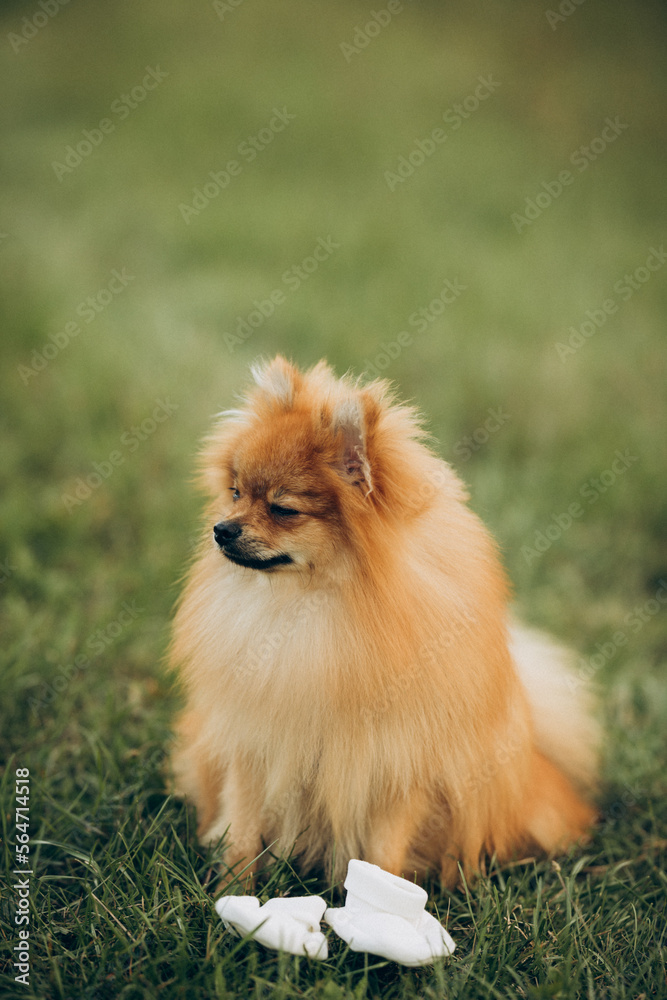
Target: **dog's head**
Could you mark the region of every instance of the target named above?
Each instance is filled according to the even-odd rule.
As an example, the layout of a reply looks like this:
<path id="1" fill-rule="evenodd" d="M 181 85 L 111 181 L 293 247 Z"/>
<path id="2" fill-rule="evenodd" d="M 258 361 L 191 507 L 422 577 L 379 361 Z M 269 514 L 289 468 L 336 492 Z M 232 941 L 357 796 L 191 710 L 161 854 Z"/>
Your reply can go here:
<path id="1" fill-rule="evenodd" d="M 349 379 L 336 379 L 324 362 L 304 374 L 280 357 L 253 372 L 255 385 L 245 399 L 242 409 L 224 412 L 204 452 L 203 482 L 213 499 L 210 511 L 213 540 L 227 560 L 244 568 L 267 572 L 330 568 L 355 549 L 368 549 L 380 528 L 424 505 L 419 458 L 430 454 L 418 443 L 419 425 L 413 410 L 391 404 L 386 383 L 376 382 L 362 389 Z"/>

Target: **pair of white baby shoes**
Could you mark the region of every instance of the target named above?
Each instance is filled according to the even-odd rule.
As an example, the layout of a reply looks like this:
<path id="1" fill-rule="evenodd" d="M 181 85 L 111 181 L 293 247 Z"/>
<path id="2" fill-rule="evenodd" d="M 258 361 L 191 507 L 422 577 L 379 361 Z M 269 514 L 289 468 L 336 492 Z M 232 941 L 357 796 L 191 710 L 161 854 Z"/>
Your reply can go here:
<path id="1" fill-rule="evenodd" d="M 328 908 L 320 896 L 272 898 L 262 906 L 255 896 L 221 896 L 216 903 L 216 909 L 223 922 L 242 936 L 250 936 L 267 947 L 322 960 L 328 957 L 326 938 L 319 928 L 322 918 L 354 951 L 371 953 L 408 966 L 419 966 L 453 953 L 456 945 L 439 921 L 424 909 L 428 896 L 424 889 L 405 879 L 393 875 L 372 864 L 354 859 L 349 862 L 345 886 L 347 893 L 344 907 Z"/>

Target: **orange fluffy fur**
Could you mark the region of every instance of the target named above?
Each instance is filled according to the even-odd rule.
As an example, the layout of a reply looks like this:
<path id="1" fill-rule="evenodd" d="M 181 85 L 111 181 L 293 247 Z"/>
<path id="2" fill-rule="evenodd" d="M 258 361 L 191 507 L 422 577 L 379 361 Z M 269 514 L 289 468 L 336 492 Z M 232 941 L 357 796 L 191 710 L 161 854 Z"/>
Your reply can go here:
<path id="1" fill-rule="evenodd" d="M 487 853 L 504 860 L 526 850 L 560 851 L 584 835 L 595 814 L 582 795 L 593 784 L 595 728 L 577 683 L 568 683 L 567 657 L 541 637 L 508 624 L 508 586 L 492 539 L 466 503 L 465 489 L 452 470 L 426 447 L 416 412 L 394 402 L 384 381 L 362 387 L 348 379 L 337 380 L 323 362 L 304 374 L 278 358 L 254 372 L 255 384 L 240 409 L 223 414 L 204 451 L 202 482 L 211 499 L 203 542 L 176 615 L 171 659 L 184 683 L 188 703 L 179 721 L 173 762 L 176 790 L 197 805 L 200 838 L 214 842 L 227 833 L 227 864 L 250 863 L 268 843 L 288 853 L 295 844 L 303 866 L 324 865 L 340 878 L 350 858 L 362 858 L 399 875 L 436 870 L 449 885 L 457 879 L 458 864 L 472 874 Z M 241 532 L 224 552 L 210 537 L 215 523 Z M 265 559 L 290 558 L 290 562 L 250 569 L 230 559 Z"/>

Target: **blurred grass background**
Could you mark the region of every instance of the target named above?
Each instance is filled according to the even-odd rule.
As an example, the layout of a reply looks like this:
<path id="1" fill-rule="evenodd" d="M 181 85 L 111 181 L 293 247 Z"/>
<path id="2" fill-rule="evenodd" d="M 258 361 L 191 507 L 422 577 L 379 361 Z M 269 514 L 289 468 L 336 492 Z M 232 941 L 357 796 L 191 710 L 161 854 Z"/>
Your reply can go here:
<path id="1" fill-rule="evenodd" d="M 159 766 L 176 700 L 160 669 L 177 582 L 197 536 L 199 501 L 190 484 L 196 447 L 213 414 L 232 403 L 252 360 L 279 351 L 306 366 L 325 356 L 339 370 L 368 371 L 404 330 L 413 338 L 383 371 L 425 413 L 440 450 L 471 487 L 472 502 L 500 541 L 522 615 L 574 644 L 586 660 L 622 629 L 628 637 L 595 670 L 609 733 L 603 797 L 615 817 L 595 849 L 639 867 L 649 889 L 619 896 L 623 928 L 639 897 L 652 927 L 659 839 L 655 811 L 663 795 L 667 613 L 655 597 L 667 576 L 665 469 L 665 266 L 624 300 L 614 288 L 665 240 L 666 19 L 660 4 L 587 1 L 555 21 L 549 2 L 406 3 L 359 52 L 341 51 L 371 19 L 371 8 L 352 2 L 242 0 L 238 5 L 73 1 L 47 17 L 36 3 L 2 3 L 2 189 L 0 196 L 1 435 L 0 544 L 2 603 L 2 756 L 35 774 L 33 832 L 91 858 L 103 842 L 110 871 L 117 872 L 122 823 L 147 824 L 165 797 Z M 71 851 L 42 846 L 44 879 L 33 899 L 39 939 L 35 996 L 155 995 L 159 962 L 133 973 L 129 947 L 105 910 L 95 910 L 116 969 L 111 985 L 100 984 L 92 942 L 74 929 L 70 882 L 84 877 Z M 516 962 L 516 980 L 498 968 L 500 990 L 517 980 L 527 996 L 579 996 L 576 973 L 563 971 L 561 951 L 541 968 Z M 180 208 L 233 158 L 242 171 L 188 223 Z M 385 177 L 437 128 L 448 138 L 393 192 Z M 608 298 L 619 308 L 577 351 L 561 360 L 556 349 Z M 519 233 L 511 218 L 568 168 L 574 181 Z M 246 341 L 228 348 L 237 323 L 279 288 L 285 299 Z M 68 173 L 53 167 L 106 117 L 115 128 Z M 277 107 L 295 117 L 248 163 L 238 146 L 268 126 Z M 312 253 L 320 238 L 340 244 L 297 289 L 282 278 Z M 422 330 L 408 320 L 440 293 L 447 279 L 466 289 Z M 459 966 L 452 996 L 498 995 L 478 950 L 474 987 Z M 455 129 L 443 115 L 474 93 L 481 76 L 496 81 L 494 92 Z M 603 133 L 607 117 L 628 126 L 580 172 L 570 159 Z M 169 951 L 172 995 L 186 995 L 201 940 L 194 937 L 180 967 Z M 526 550 L 575 501 L 584 512 L 536 558 Z M 167 74 L 123 119 L 111 107 L 143 82 L 148 66 Z M 103 301 L 114 269 L 133 278 L 88 324 L 78 309 L 91 296 Z M 590 483 L 611 468 L 618 450 L 637 459 L 603 491 Z M 168 805 L 191 866 L 196 856 L 182 807 Z M 114 469 L 77 504 L 75 490 L 107 462 Z M 335 975 L 311 995 L 343 997 L 350 983 Z M 416 979 L 383 984 L 382 995 L 413 995 Z M 634 954 L 621 932 L 610 944 L 624 968 Z M 484 441 L 490 408 L 508 416 Z M 158 399 L 172 407 L 167 420 L 150 424 Z M 635 995 L 619 971 L 612 996 Z M 263 975 L 285 977 L 285 967 L 267 962 Z M 81 331 L 67 343 L 62 332 L 74 321 Z M 125 625 L 120 618 L 125 601 L 137 612 Z M 57 934 L 43 914 L 59 912 Z M 2 915 L 13 920 L 10 893 Z"/>

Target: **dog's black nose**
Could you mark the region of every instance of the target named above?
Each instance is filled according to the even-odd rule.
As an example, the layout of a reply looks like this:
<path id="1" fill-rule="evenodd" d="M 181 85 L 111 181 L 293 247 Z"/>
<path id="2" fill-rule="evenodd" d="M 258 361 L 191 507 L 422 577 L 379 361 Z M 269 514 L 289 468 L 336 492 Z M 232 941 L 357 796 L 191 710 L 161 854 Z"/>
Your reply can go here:
<path id="1" fill-rule="evenodd" d="M 213 532 L 216 543 L 221 547 L 229 542 L 238 538 L 242 533 L 242 527 L 238 522 L 228 521 L 218 522 L 214 527 Z"/>

